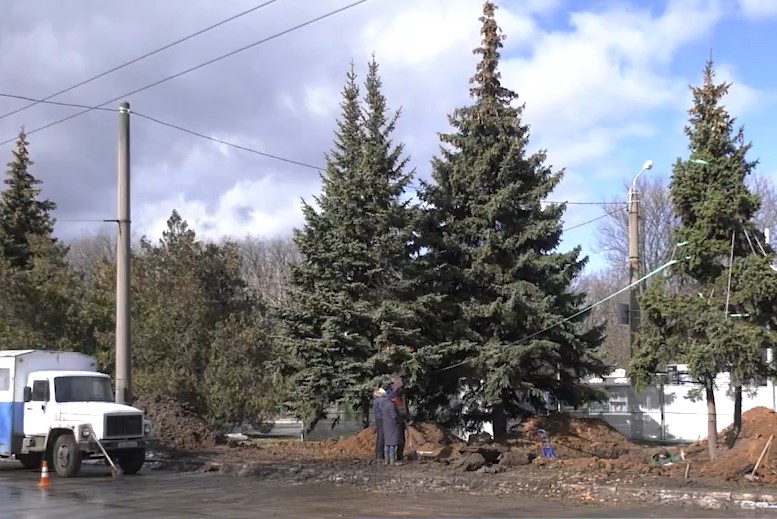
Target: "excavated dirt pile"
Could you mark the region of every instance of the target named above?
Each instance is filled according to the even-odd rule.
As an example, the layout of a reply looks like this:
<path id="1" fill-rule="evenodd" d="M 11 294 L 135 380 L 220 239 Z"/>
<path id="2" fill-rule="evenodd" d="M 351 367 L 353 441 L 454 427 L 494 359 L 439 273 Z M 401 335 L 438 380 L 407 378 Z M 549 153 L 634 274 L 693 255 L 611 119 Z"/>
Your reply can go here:
<path id="1" fill-rule="evenodd" d="M 728 448 L 725 442 L 727 436 L 733 425 L 720 433 L 718 439 L 718 455 L 715 461 L 710 462 L 708 457 L 706 440 L 692 445 L 688 448 L 689 457 L 700 464 L 700 472 L 705 476 L 730 480 L 742 479 L 747 474 L 751 472 L 767 443 L 768 439 L 772 434 L 777 435 L 777 413 L 765 407 L 757 407 L 743 413 L 741 431 L 732 448 Z M 772 444 L 763 459 L 757 473 L 762 481 L 772 484 L 777 484 L 777 447 L 774 439 Z"/>
<path id="2" fill-rule="evenodd" d="M 405 451 L 433 451 L 449 445 L 462 444 L 462 440 L 441 425 L 430 422 L 408 425 L 405 434 Z M 372 426 L 353 436 L 334 443 L 334 445 L 344 453 L 351 453 L 355 456 L 364 458 L 374 456 L 376 429 Z"/>
<path id="3" fill-rule="evenodd" d="M 329 460 L 358 460 L 374 458 L 376 433 L 375 427 L 371 426 L 354 435 L 341 440 L 329 439 L 321 441 L 304 442 L 294 441 L 275 442 L 271 444 L 255 444 L 255 447 L 278 458 Z M 434 423 L 421 423 L 408 426 L 406 430 L 406 445 L 405 452 L 411 457 L 415 457 L 412 453 L 420 450 L 439 451 L 447 446 L 464 443 L 446 428 Z"/>
<path id="4" fill-rule="evenodd" d="M 535 452 L 541 452 L 541 443 L 538 431 L 542 429 L 546 431 L 548 435 L 556 456 L 563 459 L 596 457 L 603 459 L 617 459 L 626 456 L 640 456 L 644 448 L 630 442 L 623 434 L 603 420 L 594 418 L 579 418 L 564 414 L 553 414 L 549 416 L 534 416 L 515 427 L 513 431 L 517 436 L 518 443 Z"/>
<path id="5" fill-rule="evenodd" d="M 163 447 L 179 450 L 199 450 L 212 447 L 216 444 L 217 434 L 205 419 L 190 405 L 170 397 L 157 395 L 152 397 L 146 396 L 137 399 L 134 405 L 144 410 L 154 429 L 154 433 Z"/>

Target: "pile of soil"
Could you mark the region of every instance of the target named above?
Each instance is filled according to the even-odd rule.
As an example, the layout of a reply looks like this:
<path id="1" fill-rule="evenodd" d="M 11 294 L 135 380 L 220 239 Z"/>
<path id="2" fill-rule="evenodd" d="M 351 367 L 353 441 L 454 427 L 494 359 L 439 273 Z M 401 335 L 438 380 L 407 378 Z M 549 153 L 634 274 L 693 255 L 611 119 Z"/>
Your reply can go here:
<path id="1" fill-rule="evenodd" d="M 742 413 L 742 428 L 732 448 L 728 448 L 725 444 L 725 439 L 733 424 L 719 434 L 718 441 L 719 449 L 716 461 L 709 462 L 706 441 L 698 442 L 688 449 L 694 459 L 701 463 L 700 471 L 703 475 L 728 480 L 739 480 L 752 471 L 767 442 L 770 435 L 777 435 L 777 413 L 770 409 L 763 407 L 757 407 Z M 767 483 L 777 483 L 777 445 L 772 445 L 762 461 L 757 474 Z"/>
<path id="2" fill-rule="evenodd" d="M 438 424 L 431 422 L 423 422 L 425 423 L 414 424 L 408 427 L 405 434 L 405 443 L 408 449 L 419 451 L 434 451 L 442 447 L 452 445 L 459 445 L 464 443 L 462 439 L 453 434 L 450 430 Z"/>
<path id="3" fill-rule="evenodd" d="M 145 411 L 147 419 L 151 421 L 154 433 L 163 448 L 179 450 L 196 450 L 213 447 L 216 443 L 217 434 L 206 420 L 189 404 L 167 396 L 158 395 L 156 396 L 144 396 L 137 399 L 134 405 Z"/>
<path id="4" fill-rule="evenodd" d="M 564 459 L 585 458 L 595 457 L 605 459 L 615 459 L 630 455 L 636 455 L 644 449 L 640 446 L 630 442 L 625 436 L 612 426 L 603 420 L 595 418 L 581 418 L 559 413 L 548 416 L 534 416 L 521 423 L 514 431 L 518 437 L 518 442 L 535 451 L 540 451 L 541 443 L 538 430 L 543 429 L 547 432 L 552 446 L 557 456 Z"/>
<path id="5" fill-rule="evenodd" d="M 463 444 L 462 440 L 456 436 L 448 429 L 438 424 L 431 422 L 425 422 L 416 424 L 408 425 L 405 432 L 405 451 L 432 451 L 448 445 Z M 344 453 L 351 453 L 358 458 L 370 457 L 374 456 L 376 431 L 375 427 L 371 426 L 355 435 L 337 442 L 333 445 Z"/>
<path id="6" fill-rule="evenodd" d="M 365 460 L 374 458 L 375 450 L 376 428 L 371 426 L 354 435 L 341 440 L 329 439 L 318 441 L 311 441 L 301 442 L 297 440 L 266 442 L 245 442 L 239 446 L 250 446 L 259 456 L 268 455 L 273 459 L 334 461 L 351 460 Z M 439 450 L 446 445 L 463 444 L 461 440 L 444 427 L 434 423 L 421 423 L 408 426 L 406 430 L 406 453 L 419 450 Z"/>
<path id="7" fill-rule="evenodd" d="M 356 458 L 366 458 L 374 456 L 376 431 L 374 426 L 371 426 L 354 435 L 339 441 L 329 440 L 331 447 L 343 454 L 351 454 Z"/>

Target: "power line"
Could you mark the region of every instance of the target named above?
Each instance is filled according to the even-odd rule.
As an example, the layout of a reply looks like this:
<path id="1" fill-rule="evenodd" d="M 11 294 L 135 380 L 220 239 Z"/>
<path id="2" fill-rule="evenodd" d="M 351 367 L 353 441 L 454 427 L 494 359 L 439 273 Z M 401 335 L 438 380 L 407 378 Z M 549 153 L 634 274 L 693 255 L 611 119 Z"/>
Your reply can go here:
<path id="1" fill-rule="evenodd" d="M 221 140 L 203 136 L 209 140 L 230 146 L 236 147 L 239 149 L 295 164 L 319 170 L 320 168 L 307 164 L 264 153 L 259 151 L 237 145 Z M 623 210 L 620 209 L 579 224 L 563 229 L 562 232 L 563 233 L 588 225 Z M 99 223 L 115 223 L 118 221 L 114 219 L 58 219 L 57 222 L 76 222 Z M 181 130 L 198 136 L 203 135 L 183 129 Z M 159 122 L 149 117 L 134 113 L 137 115 L 146 118 L 155 122 Z M 160 124 L 166 124 L 164 123 L 160 122 Z M 174 128 L 179 129 L 173 126 Z"/>
<path id="2" fill-rule="evenodd" d="M 232 21 L 279 1 L 277 0 L 269 0 L 265 2 L 221 21 L 159 48 L 108 70 L 67 88 L 50 95 L 42 99 L 0 116 L 0 120 L 19 113 L 40 103 L 51 99 L 60 95 L 71 91 L 133 64 L 176 46 L 218 27 Z"/>
<path id="3" fill-rule="evenodd" d="M 312 19 L 280 32 L 235 50 L 228 53 L 157 81 L 99 104 L 98 107 L 104 107 L 104 106 L 152 88 L 227 58 L 295 31 L 365 3 L 370 0 L 359 0 L 355 2 Z M 85 114 L 92 111 L 95 108 L 89 108 L 48 124 L 27 132 L 27 135 L 31 135 Z M 16 136 L 0 143 L 0 146 L 16 141 Z"/>
<path id="4" fill-rule="evenodd" d="M 132 111 L 133 115 L 155 123 L 202 139 L 261 156 L 322 172 L 327 169 L 323 166 L 319 166 L 272 154 L 217 138 L 138 112 Z M 37 99 L 25 96 L 5 93 L 0 93 L 0 97 L 19 99 L 41 103 L 62 106 L 81 108 L 89 111 L 94 110 L 115 113 L 115 109 L 98 106 L 92 106 L 80 104 L 59 102 L 45 99 Z M 543 201 L 540 203 L 547 204 L 588 205 L 597 206 L 621 204 L 618 202 L 561 201 Z M 626 209 L 620 208 L 593 219 L 571 227 L 564 229 L 565 232 L 587 225 Z M 417 186 L 411 184 L 409 186 L 417 190 Z"/>
<path id="5" fill-rule="evenodd" d="M 623 202 L 616 202 L 618 201 L 610 202 L 599 202 L 587 201 L 583 202 L 567 201 L 544 201 L 541 203 L 550 204 L 556 204 L 579 205 L 583 205 L 602 206 L 620 204 Z"/>
<path id="6" fill-rule="evenodd" d="M 0 93 L 0 97 L 8 98 L 31 101 L 35 102 L 32 104 L 38 104 L 40 103 L 61 106 L 79 108 L 102 111 L 115 112 L 116 109 L 101 107 L 90 106 L 81 104 L 52 101 L 45 99 L 36 99 L 24 96 L 5 93 Z"/>
<path id="7" fill-rule="evenodd" d="M 321 172 L 327 169 L 323 166 L 319 166 L 272 154 L 210 136 L 145 114 L 133 111 L 132 113 L 137 116 L 163 126 L 216 143 L 251 153 L 276 160 L 315 170 Z M 0 97 L 10 98 L 60 106 L 83 108 L 84 112 L 94 110 L 115 113 L 116 109 L 99 106 L 92 106 L 74 103 L 68 103 L 53 101 L 6 93 L 0 93 Z M 622 204 L 619 202 L 565 201 L 546 201 L 540 203 L 547 204 L 554 204 L 602 206 Z M 619 209 L 595 219 L 565 230 L 570 230 L 593 222 L 618 212 L 623 209 Z M 409 185 L 417 190 L 417 186 Z"/>
<path id="8" fill-rule="evenodd" d="M 619 208 L 619 209 L 612 211 L 606 213 L 600 216 L 590 220 L 584 222 L 564 229 L 564 233 L 596 222 L 607 217 L 615 214 L 622 211 L 625 211 L 625 208 Z"/>
<path id="9" fill-rule="evenodd" d="M 56 222 L 79 223 L 119 223 L 118 219 L 56 219 Z"/>
<path id="10" fill-rule="evenodd" d="M 167 127 L 207 140 L 230 147 L 280 161 L 312 169 L 322 172 L 325 168 L 275 155 L 259 151 L 255 149 L 243 146 L 209 136 L 171 123 L 165 122 L 138 112 L 133 112 L 134 115 L 161 125 Z"/>
<path id="11" fill-rule="evenodd" d="M 183 127 L 172 123 L 166 122 L 156 118 L 137 112 L 133 112 L 134 115 L 164 126 L 207 140 L 230 147 L 262 156 L 319 171 L 326 171 L 326 167 L 318 166 L 259 151 L 258 150 L 206 135 Z M 545 204 L 589 205 L 599 206 L 620 204 L 622 202 L 598 202 L 576 201 L 541 201 Z M 610 213 L 608 213 L 595 219 L 570 228 L 565 230 L 570 230 L 596 221 L 612 214 L 614 214 L 624 209 L 620 208 Z M 411 187 L 418 188 L 411 185 Z"/>

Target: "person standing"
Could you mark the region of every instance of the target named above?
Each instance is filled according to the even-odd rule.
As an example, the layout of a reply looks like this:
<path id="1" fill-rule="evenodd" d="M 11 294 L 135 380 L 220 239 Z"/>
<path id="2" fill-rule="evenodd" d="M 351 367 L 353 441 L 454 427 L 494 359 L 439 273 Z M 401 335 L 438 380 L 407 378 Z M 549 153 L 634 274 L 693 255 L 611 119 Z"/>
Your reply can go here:
<path id="1" fill-rule="evenodd" d="M 377 462 L 385 459 L 385 453 L 384 449 L 385 445 L 384 440 L 383 414 L 382 407 L 383 402 L 386 398 L 386 391 L 380 386 L 373 394 L 373 401 L 372 405 L 373 417 L 375 424 L 376 435 L 375 440 L 375 454 Z"/>
<path id="2" fill-rule="evenodd" d="M 400 422 L 395 404 L 393 400 L 395 394 L 392 388 L 386 395 L 381 403 L 381 411 L 383 423 L 384 447 L 384 455 L 386 464 L 397 464 L 397 447 L 400 443 L 401 439 L 400 435 L 401 431 Z"/>
<path id="3" fill-rule="evenodd" d="M 394 395 L 392 400 L 397 411 L 398 426 L 400 431 L 399 440 L 397 447 L 396 458 L 398 462 L 404 460 L 405 438 L 407 423 L 409 418 L 409 414 L 404 394 L 404 386 L 401 379 L 397 379 L 392 386 L 392 388 Z"/>

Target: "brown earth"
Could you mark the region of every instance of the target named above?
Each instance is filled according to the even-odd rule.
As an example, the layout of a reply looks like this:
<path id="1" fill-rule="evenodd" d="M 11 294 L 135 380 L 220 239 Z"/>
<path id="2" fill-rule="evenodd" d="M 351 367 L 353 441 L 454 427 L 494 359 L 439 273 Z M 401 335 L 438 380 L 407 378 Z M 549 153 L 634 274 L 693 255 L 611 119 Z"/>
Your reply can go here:
<path id="1" fill-rule="evenodd" d="M 519 466 L 528 471 L 528 464 L 538 469 L 583 476 L 590 474 L 605 478 L 623 478 L 656 477 L 661 479 L 733 482 L 746 482 L 744 476 L 752 470 L 770 435 L 777 434 L 777 412 L 761 407 L 744 412 L 742 429 L 731 450 L 725 446 L 726 430 L 720 433 L 718 457 L 713 463 L 709 461 L 705 440 L 684 447 L 650 448 L 635 444 L 603 420 L 592 418 L 578 418 L 563 414 L 531 417 L 513 429 L 507 442 L 471 441 L 469 446 L 443 426 L 431 422 L 409 425 L 406 431 L 406 451 L 409 459 L 437 460 L 458 470 L 497 473 Z M 348 462 L 373 459 L 376 431 L 373 426 L 345 439 L 301 442 L 297 440 L 251 440 L 217 447 L 218 435 L 192 407 L 168 397 L 139 398 L 138 406 L 145 409 L 164 447 L 182 451 L 197 451 L 249 460 L 269 460 L 303 462 Z M 761 483 L 777 484 L 777 446 L 767 453 L 758 472 Z M 557 459 L 549 460 L 543 457 L 538 429 L 547 431 Z M 656 464 L 651 456 L 662 451 L 675 455 L 685 454 L 686 459 L 665 465 Z M 689 479 L 685 479 L 685 470 L 689 466 Z"/>
<path id="2" fill-rule="evenodd" d="M 770 434 L 777 430 L 777 413 L 765 408 L 756 408 L 743 414 L 743 428 L 732 450 L 722 443 L 728 431 L 720 433 L 719 459 L 710 464 L 706 451 L 706 441 L 683 447 L 645 447 L 631 442 L 614 428 L 602 420 L 593 418 L 578 418 L 562 414 L 532 417 L 513 429 L 509 440 L 501 444 L 489 441 L 468 446 L 444 427 L 431 423 L 418 424 L 408 427 L 406 435 L 407 452 L 419 451 L 426 458 L 436 459 L 458 470 L 497 473 L 518 466 L 527 471 L 527 463 L 538 469 L 564 473 L 566 477 L 589 477 L 632 480 L 646 477 L 686 481 L 725 482 L 735 481 L 750 485 L 743 476 L 752 469 Z M 339 441 L 331 440 L 301 443 L 297 441 L 268 443 L 264 442 L 253 443 L 260 458 L 307 460 L 363 460 L 373 458 L 375 437 L 374 428 L 368 428 L 353 436 Z M 766 456 L 758 473 L 763 483 L 777 484 L 777 447 Z M 543 429 L 548 432 L 557 459 L 544 459 L 538 429 Z M 665 465 L 656 464 L 651 457 L 661 451 L 677 456 L 684 454 L 687 458 Z M 689 467 L 689 479 L 684 477 Z"/>
<path id="3" fill-rule="evenodd" d="M 278 459 L 303 460 L 362 460 L 374 458 L 376 433 L 374 426 L 363 430 L 353 436 L 340 440 L 329 439 L 321 441 L 278 440 L 274 441 L 245 441 L 232 446 L 234 447 L 255 449 L 258 456 L 264 455 Z M 447 429 L 437 424 L 431 423 L 421 423 L 408 426 L 406 430 L 406 452 L 421 451 L 429 451 L 448 445 L 463 445 L 462 440 L 458 438 Z"/>
<path id="4" fill-rule="evenodd" d="M 644 448 L 629 441 L 623 434 L 603 420 L 592 418 L 579 418 L 564 414 L 553 414 L 549 416 L 537 416 L 530 418 L 513 429 L 516 443 L 541 454 L 541 444 L 538 430 L 543 429 L 547 432 L 556 456 L 563 459 L 590 458 L 618 459 L 624 456 L 641 452 Z"/>
<path id="5" fill-rule="evenodd" d="M 766 446 L 770 435 L 777 434 L 777 413 L 765 407 L 757 407 L 742 413 L 742 428 L 731 449 L 725 443 L 733 424 L 719 434 L 717 458 L 713 462 L 709 461 L 706 440 L 692 444 L 686 451 L 690 460 L 699 465 L 700 473 L 710 477 L 719 478 L 725 480 L 737 480 L 742 478 L 753 470 L 758 459 Z M 772 484 L 777 484 L 777 449 L 773 445 L 765 454 L 757 473 L 762 481 Z"/>
<path id="6" fill-rule="evenodd" d="M 143 396 L 136 399 L 134 405 L 144 410 L 154 429 L 154 433 L 163 448 L 178 450 L 199 450 L 213 447 L 216 443 L 217 434 L 209 424 L 191 405 L 166 396 Z"/>

